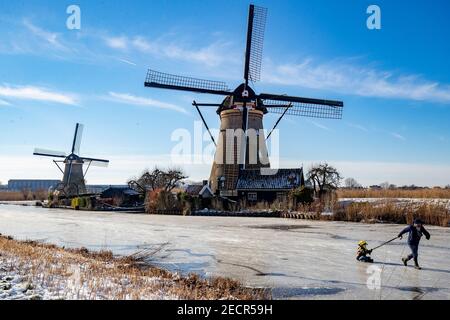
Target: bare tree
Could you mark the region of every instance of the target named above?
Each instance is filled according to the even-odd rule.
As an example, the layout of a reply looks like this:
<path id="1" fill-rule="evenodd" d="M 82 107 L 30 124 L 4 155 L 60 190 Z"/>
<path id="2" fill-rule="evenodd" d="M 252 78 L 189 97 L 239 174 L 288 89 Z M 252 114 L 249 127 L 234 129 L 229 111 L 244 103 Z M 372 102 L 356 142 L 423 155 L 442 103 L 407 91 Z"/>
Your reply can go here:
<path id="1" fill-rule="evenodd" d="M 170 168 L 165 170 L 156 167 L 151 171 L 146 171 L 136 180 L 131 180 L 127 183 L 133 188 L 138 189 L 143 192 L 147 190 L 152 190 L 161 189 L 167 192 L 169 192 L 179 185 L 181 181 L 187 178 L 187 177 L 181 169 L 174 168 Z"/>
<path id="2" fill-rule="evenodd" d="M 344 183 L 346 188 L 350 188 L 354 189 L 357 188 L 361 188 L 361 184 L 359 184 L 356 180 L 356 179 L 350 177 L 346 179 L 345 179 Z"/>
<path id="3" fill-rule="evenodd" d="M 342 178 L 338 170 L 327 163 L 322 163 L 324 164 L 319 164 L 313 165 L 310 169 L 308 173 L 308 177 L 313 184 L 314 189 L 318 194 L 320 198 L 328 191 L 334 190 L 338 188 L 340 184 Z"/>
<path id="4" fill-rule="evenodd" d="M 388 182 L 384 182 L 380 184 L 380 187 L 385 190 L 389 189 L 390 185 L 390 183 Z"/>

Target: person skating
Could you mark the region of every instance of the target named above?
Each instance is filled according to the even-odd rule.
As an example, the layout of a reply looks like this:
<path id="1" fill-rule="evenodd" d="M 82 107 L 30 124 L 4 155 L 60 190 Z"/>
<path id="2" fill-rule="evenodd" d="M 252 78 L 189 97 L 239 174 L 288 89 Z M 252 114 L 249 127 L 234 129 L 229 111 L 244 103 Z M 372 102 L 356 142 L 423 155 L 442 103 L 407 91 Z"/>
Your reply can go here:
<path id="1" fill-rule="evenodd" d="M 412 225 L 410 225 L 401 231 L 398 236 L 401 240 L 404 234 L 408 233 L 408 238 L 407 242 L 411 250 L 411 254 L 406 257 L 402 258 L 403 263 L 406 267 L 409 260 L 414 259 L 415 268 L 420 270 L 421 268 L 418 262 L 418 250 L 420 241 L 422 236 L 424 235 L 428 241 L 430 238 L 430 233 L 425 229 L 423 225 L 423 221 L 419 219 L 415 219 Z"/>
<path id="2" fill-rule="evenodd" d="M 357 253 L 357 257 L 356 258 L 358 261 L 372 263 L 373 261 L 373 260 L 370 256 L 370 255 L 372 252 L 372 250 L 367 249 L 367 242 L 364 240 L 363 240 L 358 243 Z"/>

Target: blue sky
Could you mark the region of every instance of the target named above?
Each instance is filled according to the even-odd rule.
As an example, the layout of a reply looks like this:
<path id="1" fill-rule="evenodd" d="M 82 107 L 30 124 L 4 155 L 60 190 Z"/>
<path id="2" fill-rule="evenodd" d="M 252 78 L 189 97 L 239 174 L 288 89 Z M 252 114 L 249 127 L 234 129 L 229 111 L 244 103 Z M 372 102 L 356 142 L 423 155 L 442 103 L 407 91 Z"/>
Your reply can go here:
<path id="1" fill-rule="evenodd" d="M 191 105 L 193 99 L 205 102 L 219 102 L 221 98 L 143 88 L 147 68 L 227 82 L 232 89 L 241 82 L 248 2 L 244 1 L 40 1 L 0 1 L 0 177 L 2 183 L 12 178 L 59 178 L 60 174 L 49 159 L 32 156 L 33 147 L 68 151 L 76 122 L 82 122 L 85 126 L 81 155 L 111 159 L 110 168 L 93 168 L 87 177 L 88 183 L 120 183 L 154 165 L 171 165 L 170 153 L 176 142 L 170 140 L 174 130 L 182 127 L 192 132 L 198 117 Z M 450 7 L 449 1 L 259 1 L 254 3 L 268 8 L 262 80 L 254 85 L 255 91 L 344 100 L 344 117 L 341 121 L 288 117 L 280 124 L 282 166 L 309 165 L 314 162 L 327 161 L 337 166 L 346 177 L 352 176 L 366 185 L 389 181 L 396 184 L 445 185 L 450 183 L 450 40 L 450 22 L 447 18 Z M 81 30 L 66 29 L 66 7 L 75 3 L 81 7 Z M 371 3 L 381 6 L 382 30 L 368 30 L 366 9 Z M 209 175 L 209 164 L 183 166 L 193 180 L 199 180 Z M 218 126 L 218 118 L 214 110 L 205 110 L 206 119 L 213 128 Z M 269 114 L 265 119 L 265 127 L 270 130 L 277 117 Z"/>

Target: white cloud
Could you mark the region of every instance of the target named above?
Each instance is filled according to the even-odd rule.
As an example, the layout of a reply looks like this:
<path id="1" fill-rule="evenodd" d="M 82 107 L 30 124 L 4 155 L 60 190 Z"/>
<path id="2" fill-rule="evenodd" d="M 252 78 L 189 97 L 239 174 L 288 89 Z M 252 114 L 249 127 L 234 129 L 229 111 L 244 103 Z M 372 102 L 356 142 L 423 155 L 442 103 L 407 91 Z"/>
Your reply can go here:
<path id="1" fill-rule="evenodd" d="M 60 50 L 67 51 L 68 49 L 60 40 L 60 36 L 59 34 L 54 32 L 50 32 L 39 27 L 35 25 L 26 19 L 24 19 L 23 23 L 26 28 L 34 35 L 40 39 L 43 40 L 54 47 Z"/>
<path id="2" fill-rule="evenodd" d="M 0 99 L 0 106 L 9 106 L 12 105 L 8 102 Z"/>
<path id="3" fill-rule="evenodd" d="M 406 141 L 406 138 L 402 135 L 398 133 L 394 132 L 390 134 L 395 138 L 399 140 Z"/>
<path id="4" fill-rule="evenodd" d="M 322 124 L 310 119 L 306 119 L 306 121 L 312 124 L 318 128 L 319 128 L 326 131 L 333 131 L 330 128 Z"/>
<path id="5" fill-rule="evenodd" d="M 120 103 L 133 105 L 138 106 L 157 108 L 171 110 L 186 114 L 189 113 L 185 109 L 176 105 L 156 100 L 149 98 L 132 95 L 128 93 L 123 93 L 109 92 L 109 96 L 106 98 L 109 100 Z"/>
<path id="6" fill-rule="evenodd" d="M 151 42 L 140 36 L 136 36 L 131 41 L 132 45 L 137 49 L 143 52 L 151 53 L 154 54 L 158 52 L 159 50 L 159 45 L 156 44 Z"/>
<path id="7" fill-rule="evenodd" d="M 9 99 L 31 100 L 48 102 L 64 104 L 69 105 L 76 105 L 77 101 L 74 95 L 67 94 L 49 90 L 45 88 L 36 87 L 32 86 L 20 86 L 12 87 L 8 85 L 0 85 L 0 97 L 11 98 Z"/>
<path id="8" fill-rule="evenodd" d="M 123 36 L 119 37 L 105 37 L 105 41 L 107 45 L 108 46 L 115 49 L 127 49 L 128 47 L 127 38 Z"/>
<path id="9" fill-rule="evenodd" d="M 242 55 L 233 42 L 217 39 L 211 43 L 201 46 L 195 46 L 178 38 L 163 37 L 156 39 L 150 39 L 146 37 L 137 35 L 105 35 L 105 33 L 92 31 L 82 36 L 97 43 L 103 41 L 111 50 L 106 51 L 104 46 L 89 45 L 80 40 L 72 42 L 67 39 L 68 35 L 49 31 L 37 26 L 25 19 L 23 21 L 27 34 L 20 30 L 16 33 L 21 36 L 3 40 L 0 44 L 0 52 L 16 53 L 43 54 L 61 59 L 66 59 L 101 62 L 112 58 L 131 65 L 136 64 L 129 60 L 114 57 L 115 53 L 126 51 L 133 61 L 140 61 L 149 55 L 165 59 L 183 61 L 210 68 L 215 68 L 215 74 L 226 78 L 237 73 L 237 67 L 241 62 Z M 324 63 L 311 59 L 305 59 L 299 63 L 292 63 L 288 62 L 277 65 L 266 60 L 263 69 L 264 73 L 262 79 L 267 83 L 296 86 L 333 91 L 338 93 L 362 96 L 450 103 L 450 84 L 429 80 L 418 75 L 405 74 L 359 65 L 352 59 L 338 59 Z"/>
<path id="10" fill-rule="evenodd" d="M 347 125 L 352 128 L 353 128 L 366 132 L 370 131 L 365 127 L 363 125 L 351 123 L 347 123 Z"/>
<path id="11" fill-rule="evenodd" d="M 321 89 L 328 90 L 344 94 L 349 94 L 367 97 L 396 98 L 411 100 L 440 102 L 445 103 L 450 103 L 450 85 L 428 80 L 416 75 L 401 75 L 392 72 L 363 67 L 344 61 L 332 61 L 328 63 L 316 63 L 311 59 L 306 59 L 302 62 L 296 64 L 288 63 L 276 66 L 269 65 L 268 71 L 264 73 L 263 80 L 270 83 L 297 86 L 314 89 Z"/>
<path id="12" fill-rule="evenodd" d="M 212 67 L 217 66 L 225 62 L 236 62 L 236 57 L 232 54 L 231 45 L 229 42 L 221 41 L 216 41 L 206 46 L 195 49 L 179 45 L 179 41 L 174 41 L 170 42 L 159 40 L 152 41 L 142 36 L 128 37 L 123 36 L 119 37 L 110 37 L 108 36 L 103 38 L 110 48 L 124 50 L 124 49 L 137 51 L 141 53 L 148 54 L 165 58 L 203 64 Z"/>
<path id="13" fill-rule="evenodd" d="M 42 55 L 63 60 L 83 61 L 89 63 L 95 62 L 100 63 L 112 59 L 133 65 L 130 60 L 114 57 L 119 51 L 121 55 L 125 52 L 134 60 L 147 58 L 149 54 L 159 58 L 182 61 L 199 64 L 210 68 L 225 65 L 229 68 L 229 63 L 235 64 L 240 61 L 240 56 L 235 54 L 231 43 L 218 39 L 209 44 L 198 46 L 171 35 L 169 39 L 163 37 L 152 39 L 138 35 L 113 35 L 92 29 L 85 33 L 81 32 L 76 36 L 71 33 L 60 33 L 47 30 L 25 18 L 20 21 L 14 33 L 4 38 L 0 43 L 0 52 L 11 54 L 21 54 Z"/>
<path id="14" fill-rule="evenodd" d="M 118 60 L 122 62 L 133 66 L 137 66 L 137 64 L 129 60 L 121 58 L 118 58 Z"/>

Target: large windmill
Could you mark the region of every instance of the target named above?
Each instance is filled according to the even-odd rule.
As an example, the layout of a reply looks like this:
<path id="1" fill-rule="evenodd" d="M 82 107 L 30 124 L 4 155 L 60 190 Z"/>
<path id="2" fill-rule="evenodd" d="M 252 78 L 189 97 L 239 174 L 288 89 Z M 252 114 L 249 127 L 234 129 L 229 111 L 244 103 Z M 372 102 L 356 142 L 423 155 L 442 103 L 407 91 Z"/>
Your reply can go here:
<path id="1" fill-rule="evenodd" d="M 210 178 L 211 187 L 215 192 L 218 188 L 222 191 L 233 191 L 240 174 L 245 170 L 257 169 L 270 166 L 267 161 L 261 161 L 267 154 L 264 134 L 261 129 L 263 128 L 263 116 L 269 112 L 280 114 L 269 136 L 285 115 L 335 119 L 342 119 L 343 101 L 307 98 L 276 94 L 257 93 L 249 86 L 249 82 L 260 81 L 262 55 L 267 9 L 251 5 L 249 11 L 247 37 L 244 68 L 244 82 L 233 91 L 223 82 L 206 80 L 174 75 L 148 70 L 145 85 L 147 87 L 186 91 L 223 96 L 226 98 L 219 104 L 193 102 L 205 126 L 209 130 L 199 107 L 217 107 L 217 112 L 221 120 L 220 135 L 217 145 L 210 132 L 211 137 L 217 148 Z M 240 144 L 236 142 L 236 137 L 229 138 L 225 133 L 228 129 L 235 130 L 242 129 L 245 135 Z M 257 130 L 257 138 L 250 141 L 247 128 Z M 257 153 L 257 161 L 251 161 L 250 152 Z M 223 194 L 233 195 L 233 192 L 224 192 Z"/>
<path id="2" fill-rule="evenodd" d="M 79 156 L 81 142 L 83 130 L 83 124 L 76 123 L 75 131 L 70 154 L 68 155 L 64 152 L 35 148 L 33 155 L 44 156 L 55 158 L 62 158 L 65 160 L 53 160 L 53 161 L 63 175 L 62 183 L 57 186 L 56 191 L 61 195 L 67 197 L 72 197 L 88 193 L 87 192 L 85 182 L 85 176 L 90 166 L 98 166 L 105 167 L 109 164 L 109 160 L 91 158 Z M 63 171 L 58 163 L 64 163 L 64 169 Z M 83 165 L 87 163 L 87 168 L 83 172 Z"/>

